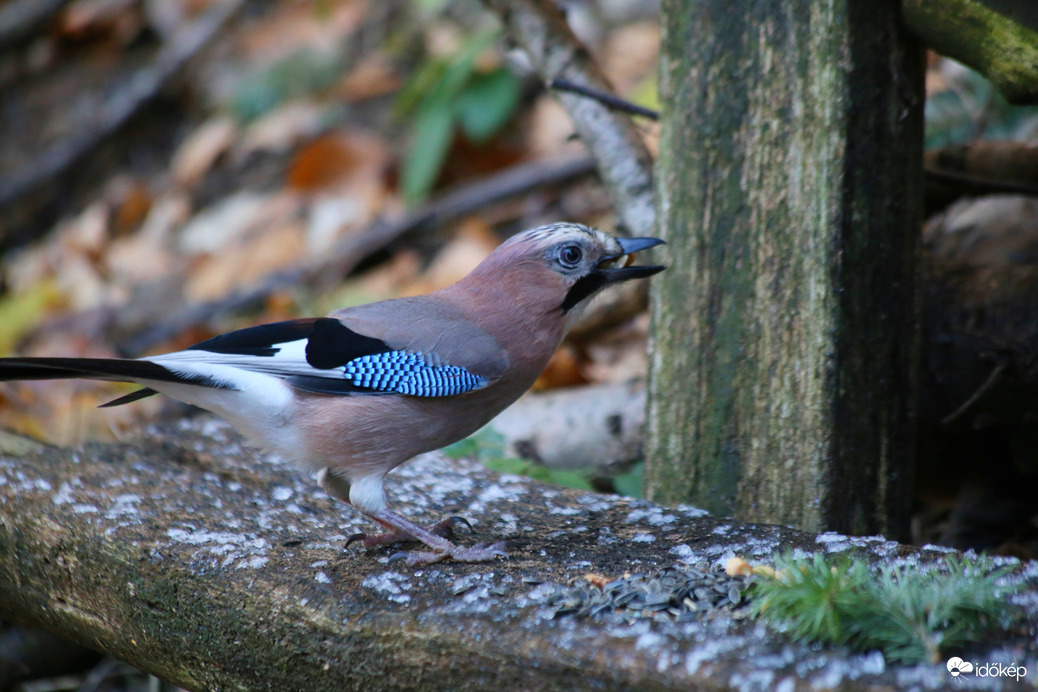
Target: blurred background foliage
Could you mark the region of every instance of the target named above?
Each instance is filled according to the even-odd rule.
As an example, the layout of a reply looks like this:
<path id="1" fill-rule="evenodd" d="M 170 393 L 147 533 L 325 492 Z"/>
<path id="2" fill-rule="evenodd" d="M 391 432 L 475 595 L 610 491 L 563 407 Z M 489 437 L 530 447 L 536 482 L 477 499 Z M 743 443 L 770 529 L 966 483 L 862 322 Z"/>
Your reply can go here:
<path id="1" fill-rule="evenodd" d="M 510 233 L 561 218 L 613 230 L 615 216 L 563 109 L 502 38 L 498 22 L 473 0 L 8 0 L 0 7 L 0 348 L 6 355 L 127 357 L 174 350 L 238 326 L 325 313 L 337 307 L 435 290 L 461 278 Z M 561 434 L 572 451 L 551 459 L 552 438 L 534 444 L 490 428 L 452 447 L 449 454 L 476 458 L 490 468 L 572 487 L 641 495 L 641 417 L 601 407 L 604 390 L 628 411 L 642 408 L 647 321 L 637 296 L 565 343 L 520 408 L 558 391 L 574 391 L 572 426 Z M 128 437 L 152 421 L 194 413 L 160 397 L 101 412 L 94 407 L 130 390 L 124 385 L 88 382 L 35 382 L 0 386 L 0 427 L 59 444 Z M 1019 154 L 1036 149 L 1038 109 L 1010 107 L 981 75 L 932 53 L 927 74 L 927 147 L 931 152 L 992 141 Z M 568 21 L 622 97 L 655 109 L 659 29 L 656 0 L 563 0 Z M 1018 250 L 1038 238 L 1038 215 L 1026 197 L 992 209 L 981 218 L 971 200 L 936 205 L 926 233 L 970 234 L 971 257 L 1010 227 L 1016 246 L 989 254 L 1020 263 L 1038 255 Z M 22 683 L 21 690 L 159 688 L 140 674 L 110 662 L 89 682 L 82 671 Z M 944 489 L 921 502 L 917 535 L 929 541 L 954 509 L 954 491 Z M 657 124 L 637 123 L 650 150 L 656 152 Z M 515 185 L 507 195 L 497 193 L 505 176 Z M 1038 186 L 1038 174 L 1028 173 L 1023 182 Z M 996 157 L 993 171 L 1009 169 Z"/>
<path id="2" fill-rule="evenodd" d="M 0 345 L 5 353 L 131 357 L 183 347 L 227 329 L 441 288 L 466 274 L 504 237 L 522 228 L 563 218 L 611 229 L 615 220 L 606 195 L 593 175 L 575 175 L 561 182 L 539 172 L 516 194 L 500 199 L 482 187 L 500 174 L 515 174 L 531 163 L 565 164 L 585 155 L 563 110 L 502 39 L 499 23 L 474 0 L 280 0 L 66 0 L 16 40 L 0 31 L 0 86 L 6 97 L 0 121 Z M 93 407 L 129 389 L 109 383 L 13 383 L 0 388 L 0 425 L 57 443 L 125 436 L 149 420 L 183 414 L 183 406 L 157 398 L 99 413 Z M 931 54 L 927 80 L 927 147 L 935 149 L 987 140 L 1035 141 L 1038 109 L 1010 107 L 981 76 L 950 60 Z M 658 8 L 652 0 L 608 3 L 563 2 L 568 19 L 624 99 L 657 108 Z M 644 374 L 645 320 L 637 305 L 614 323 L 566 342 L 537 385 L 538 391 L 624 382 Z M 639 494 L 639 454 L 609 460 L 611 483 L 595 481 L 602 465 L 572 459 L 565 472 L 540 470 L 542 460 L 516 457 L 513 439 L 499 454 L 485 440 L 472 449 L 489 465 L 570 485 Z M 459 192 L 477 200 L 458 213 L 442 213 Z M 655 149 L 656 124 L 638 122 L 650 149 Z M 119 121 L 111 115 L 121 107 L 131 114 Z M 170 69 L 170 53 L 186 56 Z"/>

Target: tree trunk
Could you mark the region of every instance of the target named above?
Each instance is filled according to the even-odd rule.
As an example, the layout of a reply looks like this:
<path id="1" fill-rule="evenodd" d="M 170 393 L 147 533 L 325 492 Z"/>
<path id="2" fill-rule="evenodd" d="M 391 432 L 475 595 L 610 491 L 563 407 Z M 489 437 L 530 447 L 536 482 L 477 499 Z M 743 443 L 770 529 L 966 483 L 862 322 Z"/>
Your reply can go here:
<path id="1" fill-rule="evenodd" d="M 693 502 L 717 512 L 808 529 L 906 536 L 909 513 L 909 473 L 913 453 L 918 340 L 916 274 L 921 198 L 923 64 L 921 51 L 905 39 L 898 22 L 898 2 L 779 0 L 737 4 L 726 0 L 663 0 L 660 88 L 664 111 L 657 184 L 661 233 L 669 244 L 670 268 L 652 282 L 654 352 L 650 363 L 647 490 L 652 499 L 668 503 Z"/>

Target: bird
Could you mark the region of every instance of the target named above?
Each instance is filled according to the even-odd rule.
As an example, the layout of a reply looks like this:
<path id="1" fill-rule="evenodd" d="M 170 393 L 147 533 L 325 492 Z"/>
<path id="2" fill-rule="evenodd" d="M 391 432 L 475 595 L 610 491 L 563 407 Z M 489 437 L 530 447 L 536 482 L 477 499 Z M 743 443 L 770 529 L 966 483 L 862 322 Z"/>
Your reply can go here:
<path id="1" fill-rule="evenodd" d="M 471 435 L 530 388 L 588 302 L 606 286 L 658 274 L 665 266 L 633 264 L 633 254 L 665 242 L 651 237 L 619 238 L 578 223 L 560 222 L 525 230 L 504 241 L 467 275 L 448 287 L 423 295 L 391 299 L 337 310 L 325 317 L 297 319 L 238 329 L 206 340 L 180 351 L 133 359 L 0 357 L 0 381 L 84 378 L 138 383 L 143 388 L 103 405 L 118 406 L 160 393 L 214 413 L 230 422 L 251 444 L 286 457 L 313 474 L 326 493 L 347 503 L 382 529 L 382 533 L 352 535 L 367 549 L 409 541 L 424 544 L 424 549 L 394 554 L 413 566 L 443 561 L 484 562 L 507 556 L 507 542 L 487 542 L 465 547 L 452 541 L 454 516 L 424 528 L 388 508 L 383 485 L 387 473 L 417 455 L 446 446 Z"/>

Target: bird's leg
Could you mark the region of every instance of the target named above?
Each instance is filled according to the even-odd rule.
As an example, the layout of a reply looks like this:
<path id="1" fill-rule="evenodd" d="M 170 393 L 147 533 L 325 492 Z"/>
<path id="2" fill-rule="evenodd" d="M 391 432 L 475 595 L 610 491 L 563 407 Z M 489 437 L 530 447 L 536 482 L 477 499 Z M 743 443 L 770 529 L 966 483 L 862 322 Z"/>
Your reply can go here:
<path id="1" fill-rule="evenodd" d="M 386 529 L 383 533 L 375 534 L 356 533 L 349 537 L 346 544 L 347 549 L 354 542 L 361 541 L 365 548 L 370 549 L 375 547 L 394 544 L 399 542 L 416 541 L 420 539 L 410 533 L 406 533 L 395 527 L 380 521 L 374 517 L 368 517 L 378 523 Z M 459 523 L 463 524 L 471 530 L 471 525 L 464 517 L 450 516 L 424 529 L 437 536 L 447 539 L 454 538 L 454 526 Z"/>
<path id="2" fill-rule="evenodd" d="M 364 514 L 387 530 L 383 533 L 371 535 L 360 533 L 354 534 L 347 540 L 346 547 L 357 541 L 362 541 L 362 545 L 367 549 L 407 541 L 427 542 L 407 528 L 402 527 L 401 522 L 424 533 L 443 540 L 453 538 L 454 526 L 458 523 L 462 523 L 471 529 L 471 524 L 463 518 L 454 516 L 448 517 L 424 529 L 413 524 L 396 515 L 388 513 L 400 521 L 383 521 L 379 516 Z M 319 472 L 317 478 L 320 485 L 330 496 L 352 505 L 349 496 L 351 486 L 347 480 L 335 474 L 326 467 Z"/>
<path id="3" fill-rule="evenodd" d="M 440 536 L 409 521 L 403 517 L 384 509 L 377 514 L 367 515 L 373 520 L 389 529 L 409 535 L 426 545 L 431 551 L 400 552 L 392 556 L 391 561 L 403 560 L 410 566 L 433 564 L 449 558 L 459 562 L 483 562 L 492 560 L 499 556 L 507 557 L 505 550 L 507 546 L 506 542 L 484 543 L 469 547 L 459 546 Z"/>

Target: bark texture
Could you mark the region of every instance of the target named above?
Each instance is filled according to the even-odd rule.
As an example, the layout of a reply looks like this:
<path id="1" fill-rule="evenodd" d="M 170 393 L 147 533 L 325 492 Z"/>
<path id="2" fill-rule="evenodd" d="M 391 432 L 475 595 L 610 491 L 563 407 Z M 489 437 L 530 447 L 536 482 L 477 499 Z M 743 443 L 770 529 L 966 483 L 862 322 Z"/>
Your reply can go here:
<path id="1" fill-rule="evenodd" d="M 916 382 L 916 268 L 921 198 L 923 71 L 921 51 L 902 35 L 898 2 L 779 0 L 735 5 L 725 0 L 664 0 L 660 87 L 664 111 L 657 184 L 661 233 L 669 244 L 669 269 L 654 280 L 651 291 L 653 353 L 650 362 L 647 486 L 650 498 L 665 503 L 691 501 L 722 513 L 805 528 L 904 536 L 908 525 Z"/>
<path id="2" fill-rule="evenodd" d="M 493 476 L 474 463 L 427 455 L 394 471 L 388 485 L 391 504 L 423 524 L 448 513 L 467 517 L 476 533 L 458 537 L 464 544 L 500 537 L 519 541 L 508 560 L 472 565 L 447 563 L 415 569 L 385 562 L 396 547 L 373 551 L 341 549 L 348 535 L 373 528 L 294 469 L 244 449 L 225 424 L 203 418 L 150 434 L 132 444 L 90 445 L 77 449 L 52 449 L 0 434 L 0 619 L 44 629 L 102 651 L 190 690 L 306 690 L 313 692 L 352 690 L 728 690 L 741 679 L 791 687 L 800 684 L 852 690 L 888 690 L 896 686 L 901 666 L 875 667 L 874 657 L 812 647 L 763 632 L 757 623 L 710 611 L 697 623 L 675 623 L 644 617 L 632 625 L 620 618 L 555 616 L 548 594 L 564 584 L 588 585 L 585 575 L 651 574 L 664 567 L 722 561 L 731 553 L 766 560 L 779 549 L 826 550 L 874 561 L 892 558 L 933 561 L 945 553 L 913 550 L 879 538 L 854 539 L 828 534 L 819 538 L 781 527 L 757 527 L 712 518 L 694 507 L 664 508 L 645 502 L 547 486 L 516 476 Z M 1006 644 L 1014 651 L 985 655 L 984 661 L 1034 656 L 1038 645 L 1024 633 Z M 942 665 L 934 665 L 933 676 L 947 674 Z"/>

